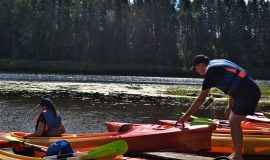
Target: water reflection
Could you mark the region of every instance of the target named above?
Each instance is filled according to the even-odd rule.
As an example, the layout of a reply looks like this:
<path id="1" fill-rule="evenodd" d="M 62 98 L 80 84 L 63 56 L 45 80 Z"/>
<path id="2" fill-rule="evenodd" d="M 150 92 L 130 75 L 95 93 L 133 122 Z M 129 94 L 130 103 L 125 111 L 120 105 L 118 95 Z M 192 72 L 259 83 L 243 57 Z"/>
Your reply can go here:
<path id="1" fill-rule="evenodd" d="M 54 74 L 38 74 L 16 73 L 0 73 L 0 80 L 5 81 L 3 80 L 23 81 L 53 81 L 58 82 L 56 81 L 65 82 L 83 82 L 104 83 L 115 83 L 136 84 L 157 84 L 174 85 L 178 85 L 182 84 L 187 85 L 196 85 L 201 84 L 201 79 L 192 78 L 185 78 L 163 77 L 155 77 L 133 76 L 123 76 L 101 75 L 76 75 Z"/>
<path id="2" fill-rule="evenodd" d="M 54 98 L 53 100 L 57 105 L 58 110 L 63 114 L 63 121 L 69 133 L 78 133 L 101 132 L 106 131 L 104 124 L 107 121 L 118 121 L 136 123 L 154 123 L 161 119 L 176 119 L 178 114 L 185 110 L 190 103 L 180 99 L 161 97 L 153 97 L 133 95 L 113 97 L 109 95 L 101 95 L 93 94 L 87 99 L 76 97 L 67 96 Z M 2 132 L 17 131 L 32 132 L 34 128 L 34 117 L 38 110 L 39 109 L 33 107 L 39 100 L 39 96 L 22 97 L 14 96 L 2 97 L 0 99 L 0 109 L 1 115 L 0 119 L 1 129 Z M 209 115 L 209 112 L 202 111 L 201 114 L 205 114 Z"/>
<path id="3" fill-rule="evenodd" d="M 38 110 L 34 107 L 41 97 L 50 97 L 55 102 L 63 116 L 63 121 L 68 133 L 78 133 L 101 132 L 106 131 L 104 124 L 107 121 L 118 121 L 136 123 L 155 123 L 160 119 L 177 119 L 178 114 L 186 110 L 192 101 L 190 100 L 165 95 L 161 92 L 171 87 L 181 87 L 180 84 L 190 84 L 184 87 L 196 88 L 200 88 L 201 79 L 175 78 L 148 77 L 116 76 L 94 76 L 72 75 L 14 74 L 0 73 L 0 132 L 20 131 L 29 132 L 33 132 L 34 128 L 34 117 Z M 197 115 L 214 118 L 222 118 L 225 105 L 221 104 L 215 104 L 212 109 L 204 110 L 200 110 Z"/>

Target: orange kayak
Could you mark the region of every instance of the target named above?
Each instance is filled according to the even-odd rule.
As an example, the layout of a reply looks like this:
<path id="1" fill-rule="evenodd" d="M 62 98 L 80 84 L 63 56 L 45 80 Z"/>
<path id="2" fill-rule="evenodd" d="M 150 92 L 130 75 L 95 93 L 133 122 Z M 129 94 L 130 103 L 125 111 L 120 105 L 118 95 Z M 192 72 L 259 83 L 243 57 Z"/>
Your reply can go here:
<path id="1" fill-rule="evenodd" d="M 103 145 L 121 139 L 125 140 L 128 144 L 128 153 L 137 153 L 150 151 L 173 150 L 185 150 L 192 151 L 205 150 L 211 148 L 211 134 L 215 127 L 216 126 L 191 126 L 185 129 L 181 129 L 174 127 L 166 125 L 156 125 L 148 124 L 146 129 L 132 129 L 128 131 L 120 133 L 116 132 L 99 133 L 91 134 L 65 134 L 61 137 L 30 137 L 26 139 L 22 138 L 27 134 L 23 132 L 13 132 L 0 135 L 0 139 L 4 140 L 6 135 L 10 135 L 20 140 L 33 144 L 44 146 L 48 146 L 53 143 L 59 140 L 64 140 L 68 141 L 71 145 L 74 151 L 86 151 L 90 150 L 95 147 Z M 11 148 L 13 144 L 9 144 Z"/>
<path id="2" fill-rule="evenodd" d="M 243 139 L 243 143 L 242 152 L 247 155 L 255 155 L 270 156 L 270 138 L 269 136 L 261 135 L 257 136 L 251 135 L 244 135 Z M 212 147 L 210 152 L 225 153 L 232 153 L 233 143 L 232 145 L 232 140 L 230 134 L 221 134 L 213 133 L 212 138 Z"/>
<path id="3" fill-rule="evenodd" d="M 55 142 L 60 140 L 64 140 L 68 141 L 71 145 L 74 151 L 87 151 L 99 146 L 118 140 L 119 133 L 115 132 L 116 133 L 105 133 L 100 133 L 80 134 L 63 134 L 63 136 L 59 137 L 35 137 L 23 138 L 24 136 L 28 134 L 29 133 L 21 132 L 11 132 L 0 135 L 0 140 L 5 140 L 6 142 L 5 137 L 9 135 L 18 139 L 22 141 L 28 142 L 28 143 L 47 147 L 51 144 Z M 7 143 L 9 144 L 5 144 L 5 146 L 0 145 L 0 148 L 6 147 L 10 148 L 14 147 L 14 143 Z"/>
<path id="4" fill-rule="evenodd" d="M 270 137 L 270 124 L 264 123 L 259 123 L 247 121 L 243 121 L 241 124 L 242 129 L 244 134 L 249 134 L 258 135 L 262 134 L 263 135 L 269 135 Z M 216 130 L 213 132 L 224 133 L 230 133 L 230 128 L 225 127 L 221 126 L 218 126 Z"/>
<path id="5" fill-rule="evenodd" d="M 257 113 L 259 112 L 255 113 L 254 115 L 250 116 L 249 114 L 246 118 L 247 121 L 249 121 L 261 123 L 268 123 L 269 124 L 270 123 L 270 119 L 266 117 L 265 117 L 263 113 Z"/>
<path id="6" fill-rule="evenodd" d="M 257 130 L 255 129 L 247 130 L 243 130 L 244 135 L 243 140 L 243 147 L 242 149 L 244 154 L 251 155 L 257 155 L 270 156 L 270 136 L 269 131 L 264 132 L 263 130 Z M 213 133 L 211 139 L 211 151 L 209 152 L 226 153 L 232 153 L 232 150 L 233 146 L 229 128 L 218 128 L 217 126 L 217 129 L 213 131 Z M 160 124 L 174 125 L 176 121 L 170 120 L 160 120 Z M 245 125 L 254 124 L 254 122 L 244 122 Z"/>
<path id="7" fill-rule="evenodd" d="M 9 146 L 9 142 L 7 140 L 0 138 L 0 144 L 0 148 L 7 148 Z M 1 137 L 7 133 L 5 133 L 1 132 L 0 135 L 0 137 Z"/>

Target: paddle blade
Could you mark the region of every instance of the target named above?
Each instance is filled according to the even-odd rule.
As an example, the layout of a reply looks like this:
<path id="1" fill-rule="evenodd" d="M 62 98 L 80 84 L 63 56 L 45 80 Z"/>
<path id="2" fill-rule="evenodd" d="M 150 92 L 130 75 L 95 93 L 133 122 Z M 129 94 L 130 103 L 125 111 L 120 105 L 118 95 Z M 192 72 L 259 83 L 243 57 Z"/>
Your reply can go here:
<path id="1" fill-rule="evenodd" d="M 101 146 L 94 149 L 88 152 L 88 155 L 87 155 L 80 157 L 81 160 L 92 159 L 111 159 L 119 155 L 122 155 L 126 153 L 128 149 L 128 147 L 127 143 L 123 140 L 119 140 L 119 141 L 112 142 Z"/>
<path id="2" fill-rule="evenodd" d="M 5 139 L 11 142 L 14 142 L 23 143 L 23 141 L 18 139 L 18 138 L 8 135 L 9 136 L 5 136 Z"/>
<path id="3" fill-rule="evenodd" d="M 115 155 L 115 154 L 119 155 L 115 152 L 117 151 L 112 148 L 105 148 L 105 149 L 97 151 L 98 152 L 94 152 L 80 157 L 79 159 L 81 160 L 96 159 L 109 159 L 115 157 L 115 156 L 112 157 L 111 155 Z"/>
<path id="4" fill-rule="evenodd" d="M 6 139 L 11 142 L 14 142 L 23 144 L 32 148 L 38 151 L 44 152 L 48 151 L 45 149 L 41 147 L 43 146 L 34 145 L 23 141 L 15 137 L 8 135 L 9 136 L 5 136 L 5 140 Z"/>
<path id="5" fill-rule="evenodd" d="M 114 147 L 113 148 L 117 150 L 118 154 L 118 155 L 122 155 L 126 153 L 128 150 L 128 146 L 127 142 L 123 140 L 118 140 L 120 141 L 111 142 L 114 143 L 110 145 Z M 116 154 L 114 157 L 117 156 Z"/>
<path id="6" fill-rule="evenodd" d="M 215 125 L 217 124 L 213 121 L 206 118 L 200 117 L 193 119 L 190 124 L 191 125 Z"/>

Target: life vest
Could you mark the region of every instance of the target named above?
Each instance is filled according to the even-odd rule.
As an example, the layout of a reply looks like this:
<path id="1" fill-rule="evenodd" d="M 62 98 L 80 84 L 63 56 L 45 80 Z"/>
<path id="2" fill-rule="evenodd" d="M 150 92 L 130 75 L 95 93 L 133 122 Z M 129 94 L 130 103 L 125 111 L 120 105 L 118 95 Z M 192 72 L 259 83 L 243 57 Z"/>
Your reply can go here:
<path id="1" fill-rule="evenodd" d="M 46 110 L 45 110 L 40 114 L 43 114 L 44 118 L 45 118 L 46 124 L 44 132 L 45 135 L 43 136 L 61 136 L 58 134 L 62 134 L 60 133 L 61 127 L 61 115 L 57 110 L 57 117 L 54 117 L 54 115 L 53 111 L 52 111 L 48 109 Z M 37 125 L 36 126 L 37 128 Z"/>
<path id="2" fill-rule="evenodd" d="M 65 154 L 70 154 L 74 153 L 74 152 L 70 144 L 70 143 L 65 140 L 60 140 L 58 141 L 57 141 L 49 146 L 46 152 L 46 156 L 58 155 Z M 62 159 L 64 158 L 59 158 Z"/>
<path id="3" fill-rule="evenodd" d="M 217 59 L 215 60 L 211 60 L 209 63 L 208 68 L 217 67 L 222 67 L 227 70 L 226 71 L 225 74 L 218 84 L 217 83 L 216 88 L 220 89 L 222 91 L 226 94 L 231 96 L 232 94 L 239 85 L 241 80 L 245 78 L 247 75 L 247 74 L 246 70 L 245 70 L 236 64 L 228 60 L 222 59 Z"/>

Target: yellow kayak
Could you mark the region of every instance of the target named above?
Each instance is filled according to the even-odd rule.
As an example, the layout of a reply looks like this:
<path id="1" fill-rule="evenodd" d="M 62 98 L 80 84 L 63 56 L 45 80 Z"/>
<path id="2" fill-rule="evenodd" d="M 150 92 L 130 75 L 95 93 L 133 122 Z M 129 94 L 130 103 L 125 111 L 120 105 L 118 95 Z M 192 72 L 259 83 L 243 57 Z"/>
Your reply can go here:
<path id="1" fill-rule="evenodd" d="M 16 154 L 0 149 L 0 160 L 46 160 L 46 158 L 36 157 L 23 156 L 21 155 Z M 142 158 L 136 158 L 126 157 L 119 155 L 121 156 L 118 156 L 114 158 L 110 158 L 110 160 L 146 160 Z M 67 160 L 80 160 L 80 158 L 78 157 L 71 157 L 67 158 Z M 104 158 L 103 160 L 105 160 Z M 109 160 L 108 158 L 107 160 Z"/>
<path id="2" fill-rule="evenodd" d="M 0 149 L 0 160 L 49 160 L 49 159 L 38 157 L 34 157 L 24 156 L 16 154 Z M 136 158 L 122 157 L 124 156 L 118 156 L 112 159 L 109 160 L 140 160 Z M 67 160 L 80 160 L 80 158 L 78 157 L 71 157 L 67 158 Z"/>
<path id="3" fill-rule="evenodd" d="M 47 147 L 53 143 L 60 140 L 64 140 L 68 141 L 71 145 L 74 151 L 87 151 L 99 146 L 112 142 L 116 140 L 119 140 L 119 133 L 115 132 L 100 133 L 82 134 L 64 134 L 63 136 L 59 137 L 30 137 L 26 139 L 22 138 L 28 133 L 22 132 L 11 132 L 0 135 L 0 139 L 4 140 L 6 136 L 11 136 L 23 141 L 33 144 L 39 145 L 42 146 L 47 146 Z M 4 147 L 8 147 L 11 148 L 15 146 L 12 144 L 8 145 L 6 143 Z M 3 148 L 1 144 L 0 148 Z"/>
<path id="4" fill-rule="evenodd" d="M 125 154 L 128 149 L 128 146 L 126 142 L 122 140 L 118 140 L 120 141 L 115 141 L 111 143 L 106 144 L 95 148 L 89 151 L 85 152 L 80 152 L 65 154 L 59 155 L 55 155 L 43 158 L 37 156 L 33 157 L 25 156 L 6 151 L 2 150 L 0 150 L 0 159 L 22 159 L 26 160 L 43 159 L 57 159 L 61 158 L 76 159 L 84 160 L 93 159 L 122 159 L 122 157 L 118 158 L 116 158 L 120 155 L 121 155 Z"/>
<path id="5" fill-rule="evenodd" d="M 6 151 L 5 151 L 1 149 L 0 150 L 0 159 L 5 160 L 16 160 L 18 159 L 23 160 L 21 159 L 26 160 L 45 160 L 45 158 L 32 157 L 24 156 L 16 154 Z"/>

